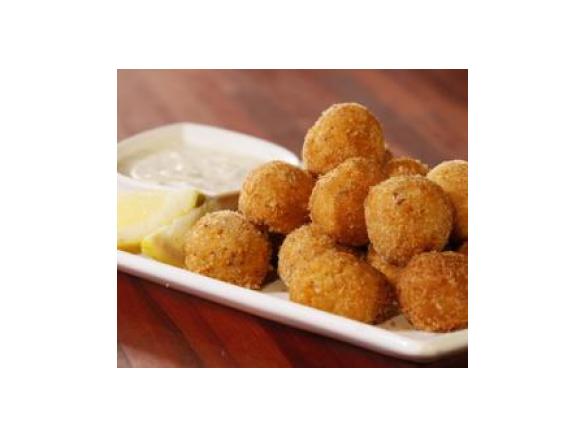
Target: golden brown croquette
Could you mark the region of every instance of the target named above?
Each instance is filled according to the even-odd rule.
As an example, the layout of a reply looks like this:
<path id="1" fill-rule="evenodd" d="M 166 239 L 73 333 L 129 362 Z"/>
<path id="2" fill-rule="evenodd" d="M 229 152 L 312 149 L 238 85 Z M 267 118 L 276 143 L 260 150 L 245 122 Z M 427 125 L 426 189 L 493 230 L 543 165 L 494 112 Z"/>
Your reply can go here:
<path id="1" fill-rule="evenodd" d="M 420 175 L 425 176 L 429 172 L 429 168 L 427 165 L 416 159 L 408 157 L 397 157 L 399 158 L 394 158 L 386 162 L 385 169 L 386 178 L 398 176 Z"/>
<path id="2" fill-rule="evenodd" d="M 393 301 L 393 291 L 382 275 L 364 261 L 349 253 L 336 250 L 327 250 L 302 265 L 294 272 L 290 281 L 290 299 L 295 302 L 356 320 L 368 323 L 373 323 L 378 321 L 388 313 Z"/>
<path id="3" fill-rule="evenodd" d="M 363 157 L 372 159 L 382 164 L 386 156 L 382 127 L 378 120 L 370 113 L 366 107 L 356 103 L 341 103 L 329 107 L 309 130 L 306 135 L 303 147 L 303 160 L 307 169 L 314 174 L 323 174 L 333 169 L 347 159 L 354 157 Z"/>
<path id="4" fill-rule="evenodd" d="M 278 273 L 282 281 L 287 285 L 289 285 L 292 274 L 300 265 L 312 259 L 316 256 L 328 250 L 338 247 L 333 239 L 324 233 L 317 227 L 313 224 L 308 224 L 300 227 L 287 235 L 280 248 L 278 255 Z"/>
<path id="5" fill-rule="evenodd" d="M 441 250 L 447 242 L 453 225 L 453 208 L 446 193 L 436 184 L 421 176 L 403 176 L 391 178 L 371 188 L 365 203 L 365 216 L 369 238 L 376 251 L 390 263 L 403 266 L 415 255 L 426 251 Z"/>
<path id="6" fill-rule="evenodd" d="M 319 178 L 312 192 L 309 205 L 311 220 L 327 234 L 340 243 L 355 246 L 365 245 L 368 241 L 364 213 L 364 202 L 370 187 L 377 184 L 385 179 L 381 168 L 377 162 L 366 158 L 356 157 L 347 160 L 334 169 Z"/>
<path id="7" fill-rule="evenodd" d="M 239 209 L 248 220 L 275 233 L 287 234 L 296 228 L 307 222 L 309 218 L 308 207 L 309 198 L 315 182 L 309 173 L 288 163 L 277 161 L 272 161 L 253 170 L 247 175 L 241 190 L 239 200 Z"/>
<path id="8" fill-rule="evenodd" d="M 463 160 L 444 161 L 432 169 L 427 176 L 430 180 L 438 184 L 449 196 L 453 205 L 455 210 L 453 236 L 457 241 L 466 240 L 468 237 L 468 163 Z"/>
<path id="9" fill-rule="evenodd" d="M 392 287 L 396 288 L 398 281 L 399 276 L 403 268 L 399 266 L 392 264 L 388 262 L 381 256 L 377 253 L 371 244 L 369 244 L 366 260 L 369 264 L 384 275 Z"/>
<path id="10" fill-rule="evenodd" d="M 453 252 L 431 252 L 418 255 L 412 259 L 401 273 L 398 283 L 397 294 L 401 310 L 408 320 L 418 329 L 429 331 L 449 331 L 467 327 L 468 319 L 468 258 L 461 254 Z"/>
<path id="11" fill-rule="evenodd" d="M 219 211 L 208 214 L 197 221 L 187 236 L 185 246 L 185 266 L 191 271 L 244 287 L 255 289 L 259 289 L 269 269 L 269 263 L 271 252 L 270 246 L 267 236 L 244 218 L 241 214 L 231 211 Z"/>

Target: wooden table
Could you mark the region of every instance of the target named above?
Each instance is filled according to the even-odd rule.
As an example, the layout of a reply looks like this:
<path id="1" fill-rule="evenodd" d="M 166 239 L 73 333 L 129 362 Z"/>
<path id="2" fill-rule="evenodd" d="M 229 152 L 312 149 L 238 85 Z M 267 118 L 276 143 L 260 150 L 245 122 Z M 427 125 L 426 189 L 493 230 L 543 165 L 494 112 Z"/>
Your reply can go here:
<path id="1" fill-rule="evenodd" d="M 215 125 L 268 139 L 300 154 L 305 132 L 324 109 L 335 102 L 356 101 L 368 106 L 381 121 L 392 149 L 398 155 L 411 155 L 433 165 L 443 160 L 456 158 L 467 159 L 467 70 L 364 71 L 202 70 L 130 71 L 118 71 L 118 140 L 144 130 L 173 122 L 187 121 Z M 421 365 L 388 357 L 304 331 L 292 328 L 157 285 L 118 271 L 118 367 L 408 367 Z M 425 365 L 467 367 L 467 352 L 461 355 Z"/>

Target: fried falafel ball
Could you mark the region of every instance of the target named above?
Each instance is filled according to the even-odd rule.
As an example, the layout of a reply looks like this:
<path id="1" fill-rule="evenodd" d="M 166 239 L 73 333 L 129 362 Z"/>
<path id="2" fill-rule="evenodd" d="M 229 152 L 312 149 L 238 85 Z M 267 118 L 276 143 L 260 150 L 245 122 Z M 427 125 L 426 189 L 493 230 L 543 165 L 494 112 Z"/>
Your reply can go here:
<path id="1" fill-rule="evenodd" d="M 447 242 L 453 226 L 453 208 L 447 194 L 436 184 L 422 176 L 403 176 L 391 178 L 371 188 L 365 202 L 365 216 L 368 235 L 375 250 L 389 263 L 404 266 L 413 256 L 422 252 L 442 249 Z"/>
<path id="2" fill-rule="evenodd" d="M 392 307 L 393 293 L 391 286 L 387 283 L 383 275 L 359 258 L 349 253 L 336 250 L 327 250 L 302 265 L 294 272 L 290 281 L 290 299 L 295 302 L 366 323 L 373 323 L 378 322 L 386 318 Z"/>
<path id="3" fill-rule="evenodd" d="M 343 103 L 333 105 L 323 112 L 321 116 L 309 130 L 306 135 L 303 147 L 303 160 L 307 169 L 314 174 L 323 174 L 336 167 L 348 158 L 357 157 L 363 157 L 370 158 L 382 164 L 386 156 L 382 127 L 378 120 L 370 113 L 366 107 L 356 103 Z"/>
<path id="4" fill-rule="evenodd" d="M 366 261 L 373 267 L 384 275 L 392 287 L 396 288 L 400 274 L 403 269 L 404 268 L 390 263 L 385 260 L 381 255 L 377 253 L 371 244 L 370 244 L 367 251 Z"/>
<path id="5" fill-rule="evenodd" d="M 385 167 L 385 172 L 386 178 L 398 176 L 419 175 L 425 176 L 429 172 L 429 168 L 427 165 L 416 159 L 408 157 L 397 157 L 399 158 L 394 158 L 386 162 Z"/>
<path id="6" fill-rule="evenodd" d="M 357 157 L 348 159 L 334 169 L 319 178 L 312 192 L 309 204 L 311 220 L 327 234 L 340 243 L 355 246 L 365 245 L 368 241 L 364 213 L 364 202 L 370 187 L 377 184 L 385 179 L 382 169 L 377 162 L 366 158 Z"/>
<path id="7" fill-rule="evenodd" d="M 271 161 L 253 170 L 247 175 L 241 190 L 239 200 L 239 209 L 248 220 L 275 233 L 286 234 L 307 222 L 309 218 L 308 203 L 314 184 L 312 176 L 307 172 L 290 164 L 279 161 Z"/>
<path id="8" fill-rule="evenodd" d="M 460 253 L 450 252 L 431 252 L 418 255 L 413 258 L 401 273 L 398 284 L 397 293 L 401 310 L 408 320 L 418 329 L 429 331 L 441 332 L 455 330 L 467 327 L 468 321 L 468 258 Z"/>
<path id="9" fill-rule="evenodd" d="M 427 178 L 441 186 L 450 198 L 455 210 L 453 236 L 458 241 L 466 240 L 468 237 L 468 165 L 467 161 L 461 160 L 444 161 L 436 166 L 428 173 Z"/>
<path id="10" fill-rule="evenodd" d="M 188 270 L 247 288 L 259 289 L 269 269 L 271 250 L 267 236 L 250 223 L 239 213 L 227 210 L 210 213 L 199 219 L 187 235 L 185 246 L 185 264 Z"/>
<path id="11" fill-rule="evenodd" d="M 313 224 L 307 224 L 298 228 L 286 236 L 280 248 L 278 255 L 278 273 L 282 281 L 288 286 L 293 273 L 300 265 L 312 259 L 316 256 L 330 249 L 335 249 L 337 246 L 334 240 L 323 232 Z"/>
<path id="12" fill-rule="evenodd" d="M 468 254 L 468 242 L 466 241 L 458 248 L 457 252 L 463 254 L 467 256 Z"/>

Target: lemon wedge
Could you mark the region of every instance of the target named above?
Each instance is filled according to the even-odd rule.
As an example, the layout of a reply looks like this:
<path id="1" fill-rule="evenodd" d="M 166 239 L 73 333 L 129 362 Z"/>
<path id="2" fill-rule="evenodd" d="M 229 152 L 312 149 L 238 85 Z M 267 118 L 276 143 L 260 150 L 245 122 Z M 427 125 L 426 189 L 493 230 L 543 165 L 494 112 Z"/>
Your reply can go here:
<path id="1" fill-rule="evenodd" d="M 201 206 L 192 210 L 188 213 L 173 220 L 171 224 L 162 227 L 147 236 L 142 240 L 141 247 L 142 253 L 158 261 L 180 267 L 184 267 L 184 248 L 186 236 L 188 232 L 198 219 L 207 213 L 215 209 L 215 203 L 208 201 Z"/>
<path id="2" fill-rule="evenodd" d="M 117 212 L 117 247 L 122 250 L 139 253 L 142 240 L 147 236 L 161 227 L 169 224 L 175 219 L 185 215 L 203 203 L 206 197 L 194 189 L 186 190 L 125 192 L 118 193 Z"/>

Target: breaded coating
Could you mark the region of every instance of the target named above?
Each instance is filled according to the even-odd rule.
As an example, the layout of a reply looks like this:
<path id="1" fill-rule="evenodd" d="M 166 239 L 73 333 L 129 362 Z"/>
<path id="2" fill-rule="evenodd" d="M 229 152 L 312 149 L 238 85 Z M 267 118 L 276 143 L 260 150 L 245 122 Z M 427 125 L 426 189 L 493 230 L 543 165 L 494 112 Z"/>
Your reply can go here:
<path id="1" fill-rule="evenodd" d="M 349 158 L 356 157 L 363 157 L 372 159 L 383 165 L 386 154 L 382 127 L 378 120 L 370 113 L 366 107 L 356 103 L 342 103 L 333 105 L 326 110 L 309 130 L 306 135 L 303 147 L 303 160 L 307 169 L 314 174 L 323 174 L 333 169 Z"/>
<path id="2" fill-rule="evenodd" d="M 349 253 L 336 250 L 327 250 L 303 264 L 294 272 L 290 281 L 290 299 L 295 302 L 307 305 L 322 310 L 367 323 L 372 323 L 380 321 L 385 318 L 392 306 L 393 298 L 393 290 L 382 275 L 364 261 Z"/>
<path id="3" fill-rule="evenodd" d="M 287 234 L 308 221 L 309 217 L 308 206 L 309 199 L 314 185 L 314 181 L 311 175 L 307 172 L 290 164 L 279 161 L 271 161 L 253 170 L 247 175 L 241 190 L 239 200 L 239 209 L 248 220 L 275 233 Z"/>
<path id="4" fill-rule="evenodd" d="M 371 188 L 365 203 L 365 216 L 368 235 L 375 250 L 390 263 L 403 266 L 415 255 L 426 251 L 441 250 L 447 242 L 453 225 L 453 208 L 447 194 L 436 184 L 421 176 L 403 176 L 391 178 Z"/>
<path id="5" fill-rule="evenodd" d="M 468 254 L 468 242 L 466 241 L 458 248 L 457 252 L 463 254 L 467 256 Z"/>
<path id="6" fill-rule="evenodd" d="M 282 281 L 288 286 L 293 273 L 300 265 L 312 259 L 316 256 L 330 249 L 335 249 L 337 246 L 334 240 L 323 232 L 313 224 L 308 224 L 300 227 L 287 235 L 280 248 L 278 255 L 278 273 Z"/>
<path id="7" fill-rule="evenodd" d="M 370 243 L 368 250 L 366 260 L 369 264 L 384 275 L 392 287 L 396 288 L 400 274 L 404 268 L 390 263 L 385 260 L 382 256 L 376 252 L 372 245 Z"/>
<path id="8" fill-rule="evenodd" d="M 453 252 L 431 252 L 418 255 L 413 258 L 402 272 L 399 279 L 397 291 L 398 299 L 402 312 L 411 323 L 418 329 L 438 332 L 455 330 L 467 327 L 468 321 L 468 258 L 461 254 Z"/>
<path id="9" fill-rule="evenodd" d="M 425 176 L 429 172 L 429 168 L 427 165 L 416 159 L 408 157 L 397 157 L 399 158 L 394 158 L 386 162 L 385 169 L 386 178 L 398 176 L 420 175 Z"/>
<path id="10" fill-rule="evenodd" d="M 455 217 L 453 233 L 454 239 L 458 241 L 466 240 L 468 237 L 468 165 L 467 161 L 461 160 L 444 161 L 436 166 L 428 173 L 427 178 L 441 186 L 450 198 L 455 210 Z"/>
<path id="11" fill-rule="evenodd" d="M 356 157 L 347 160 L 334 169 L 319 178 L 312 192 L 309 205 L 311 220 L 316 224 L 327 234 L 340 243 L 355 246 L 365 245 L 368 241 L 364 212 L 364 202 L 370 187 L 386 179 L 378 162 L 366 158 Z"/>
<path id="12" fill-rule="evenodd" d="M 231 211 L 218 211 L 206 215 L 198 221 L 187 235 L 185 247 L 185 266 L 191 271 L 244 287 L 255 289 L 259 289 L 269 269 L 271 250 L 267 236 L 244 218 L 241 214 Z"/>

